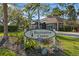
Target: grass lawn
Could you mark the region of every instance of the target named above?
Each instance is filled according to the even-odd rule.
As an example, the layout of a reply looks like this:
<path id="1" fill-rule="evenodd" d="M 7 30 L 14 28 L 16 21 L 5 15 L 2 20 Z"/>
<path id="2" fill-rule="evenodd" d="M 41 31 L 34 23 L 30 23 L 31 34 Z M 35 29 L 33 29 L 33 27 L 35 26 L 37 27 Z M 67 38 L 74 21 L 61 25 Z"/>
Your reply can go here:
<path id="1" fill-rule="evenodd" d="M 17 36 L 17 34 L 20 35 L 24 32 L 9 32 L 8 35 L 11 36 Z M 0 36 L 1 36 L 5 35 L 1 32 L 0 31 Z"/>
<path id="2" fill-rule="evenodd" d="M 74 56 L 79 56 L 79 38 L 77 38 L 66 36 L 59 36 L 57 37 L 61 43 L 61 47 L 64 49 L 64 53 L 67 55 Z"/>

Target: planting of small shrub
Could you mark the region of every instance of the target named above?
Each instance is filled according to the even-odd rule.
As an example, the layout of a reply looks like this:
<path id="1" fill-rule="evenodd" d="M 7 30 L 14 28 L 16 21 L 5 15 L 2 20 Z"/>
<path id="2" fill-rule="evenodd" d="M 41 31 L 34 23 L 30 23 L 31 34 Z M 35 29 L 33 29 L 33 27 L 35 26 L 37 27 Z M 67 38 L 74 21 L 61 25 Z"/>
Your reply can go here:
<path id="1" fill-rule="evenodd" d="M 26 41 L 24 43 L 25 48 L 28 49 L 35 48 L 33 47 L 39 46 L 39 44 L 36 40 L 30 39 L 26 39 Z"/>

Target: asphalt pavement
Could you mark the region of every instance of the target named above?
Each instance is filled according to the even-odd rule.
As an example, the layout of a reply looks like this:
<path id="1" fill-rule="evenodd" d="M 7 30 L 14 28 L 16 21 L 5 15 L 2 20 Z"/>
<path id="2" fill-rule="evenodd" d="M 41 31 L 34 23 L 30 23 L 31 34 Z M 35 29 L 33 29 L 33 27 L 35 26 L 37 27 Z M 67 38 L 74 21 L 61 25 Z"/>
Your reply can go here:
<path id="1" fill-rule="evenodd" d="M 56 31 L 57 35 L 61 35 L 74 37 L 79 38 L 79 32 L 60 32 Z"/>

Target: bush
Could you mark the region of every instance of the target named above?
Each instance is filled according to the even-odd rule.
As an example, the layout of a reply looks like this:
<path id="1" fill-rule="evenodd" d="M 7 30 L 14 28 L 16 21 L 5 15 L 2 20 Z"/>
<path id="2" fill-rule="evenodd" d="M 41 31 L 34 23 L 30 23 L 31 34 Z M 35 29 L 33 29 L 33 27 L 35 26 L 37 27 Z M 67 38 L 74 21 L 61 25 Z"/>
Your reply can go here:
<path id="1" fill-rule="evenodd" d="M 0 48 L 0 56 L 16 56 L 16 53 L 6 48 Z"/>
<path id="2" fill-rule="evenodd" d="M 25 49 L 29 49 L 39 46 L 39 43 L 35 40 L 31 39 L 27 39 L 24 43 Z"/>
<path id="3" fill-rule="evenodd" d="M 18 32 L 20 33 L 16 33 L 16 37 L 18 38 L 17 43 L 22 43 L 23 45 L 24 41 L 24 32 Z"/>
<path id="4" fill-rule="evenodd" d="M 68 26 L 64 26 L 63 28 L 59 28 L 59 31 L 66 31 L 68 32 L 72 31 L 72 27 Z"/>
<path id="5" fill-rule="evenodd" d="M 18 26 L 8 26 L 8 31 L 11 32 L 16 32 L 18 30 Z"/>
<path id="6" fill-rule="evenodd" d="M 0 32 L 3 32 L 4 28 L 3 26 L 0 26 Z"/>
<path id="7" fill-rule="evenodd" d="M 8 26 L 8 31 L 11 32 L 16 32 L 18 30 L 18 26 Z M 2 26 L 0 26 L 0 32 L 3 32 L 4 31 L 4 27 Z"/>

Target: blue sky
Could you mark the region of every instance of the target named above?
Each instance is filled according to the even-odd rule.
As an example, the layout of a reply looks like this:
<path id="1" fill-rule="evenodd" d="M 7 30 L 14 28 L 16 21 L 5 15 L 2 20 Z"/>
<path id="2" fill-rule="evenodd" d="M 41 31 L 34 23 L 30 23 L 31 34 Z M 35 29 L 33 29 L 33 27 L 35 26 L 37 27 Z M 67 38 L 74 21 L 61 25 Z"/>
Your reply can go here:
<path id="1" fill-rule="evenodd" d="M 16 5 L 19 9 L 23 9 L 26 4 L 24 3 L 18 3 L 20 4 L 16 4 Z M 54 4 L 49 4 L 49 5 L 51 8 L 51 10 L 57 6 L 57 4 L 53 3 Z M 42 16 L 40 17 L 41 19 L 45 17 L 46 16 Z M 32 19 L 37 19 L 37 16 L 34 18 Z"/>
<path id="2" fill-rule="evenodd" d="M 27 4 L 24 3 L 19 3 L 18 2 L 17 7 L 21 9 L 21 8 L 25 7 L 23 6 Z M 49 4 L 51 8 L 53 8 L 57 6 L 57 4 L 56 3 L 52 3 L 50 4 Z"/>
<path id="3" fill-rule="evenodd" d="M 15 5 L 20 9 L 23 9 L 26 4 L 24 3 L 19 3 Z M 49 5 L 51 8 L 51 10 L 54 8 L 58 6 L 58 4 L 56 3 L 49 3 Z M 76 4 L 74 5 L 76 10 L 79 9 L 79 4 Z M 41 16 L 41 18 L 44 18 L 44 16 Z M 60 6 L 58 7 L 61 9 L 62 9 Z M 37 18 L 38 17 L 34 18 L 37 19 Z"/>
<path id="4" fill-rule="evenodd" d="M 17 7 L 21 9 L 25 7 L 23 6 L 27 4 L 23 3 L 19 3 L 18 2 Z M 59 4 L 55 3 L 49 3 L 49 4 L 51 8 L 54 8 Z M 79 8 L 79 4 L 75 4 L 75 8 L 78 9 Z"/>

